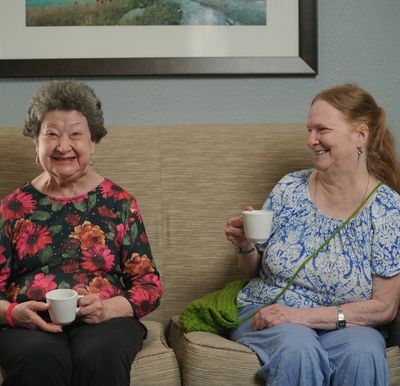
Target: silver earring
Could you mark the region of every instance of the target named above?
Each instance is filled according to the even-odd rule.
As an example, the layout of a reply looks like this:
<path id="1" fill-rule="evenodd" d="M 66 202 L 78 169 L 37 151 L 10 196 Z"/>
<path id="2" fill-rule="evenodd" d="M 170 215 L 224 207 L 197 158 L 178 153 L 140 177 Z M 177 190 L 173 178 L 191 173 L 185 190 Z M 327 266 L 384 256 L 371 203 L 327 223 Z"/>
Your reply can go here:
<path id="1" fill-rule="evenodd" d="M 357 151 L 359 157 L 362 155 L 364 151 L 363 150 L 360 146 L 358 149 L 358 153 Z"/>
<path id="2" fill-rule="evenodd" d="M 39 160 L 38 155 L 36 155 L 35 162 L 37 164 L 39 164 Z"/>

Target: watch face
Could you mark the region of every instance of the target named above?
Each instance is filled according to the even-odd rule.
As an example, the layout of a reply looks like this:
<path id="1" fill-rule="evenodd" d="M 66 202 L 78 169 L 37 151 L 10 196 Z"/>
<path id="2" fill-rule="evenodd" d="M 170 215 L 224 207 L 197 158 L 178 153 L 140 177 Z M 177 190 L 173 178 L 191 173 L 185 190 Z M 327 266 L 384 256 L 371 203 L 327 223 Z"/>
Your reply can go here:
<path id="1" fill-rule="evenodd" d="M 337 322 L 336 327 L 337 325 L 337 329 L 342 329 L 346 327 L 346 323 L 345 316 L 342 310 L 342 308 L 339 304 L 339 306 L 337 306 L 338 316 Z"/>

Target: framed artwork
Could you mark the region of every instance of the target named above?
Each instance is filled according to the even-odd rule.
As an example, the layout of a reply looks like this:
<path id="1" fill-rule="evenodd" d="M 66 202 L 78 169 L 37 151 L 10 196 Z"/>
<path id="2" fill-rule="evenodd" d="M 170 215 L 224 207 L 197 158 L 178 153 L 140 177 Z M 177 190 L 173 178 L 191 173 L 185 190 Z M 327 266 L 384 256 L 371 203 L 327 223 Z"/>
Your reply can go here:
<path id="1" fill-rule="evenodd" d="M 315 76 L 317 72 L 317 0 L 0 0 L 0 77 L 98 77 L 208 75 Z M 111 7 L 125 7 L 117 21 L 104 18 Z M 66 13 L 76 9 L 85 18 L 59 18 L 54 11 Z"/>

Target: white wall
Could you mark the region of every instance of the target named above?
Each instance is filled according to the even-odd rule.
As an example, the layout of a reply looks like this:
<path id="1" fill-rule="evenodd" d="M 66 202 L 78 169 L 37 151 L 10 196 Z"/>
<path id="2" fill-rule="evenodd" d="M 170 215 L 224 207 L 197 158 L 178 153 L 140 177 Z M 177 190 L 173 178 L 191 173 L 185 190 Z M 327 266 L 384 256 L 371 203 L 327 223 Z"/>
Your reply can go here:
<path id="1" fill-rule="evenodd" d="M 92 86 L 103 101 L 106 119 L 108 125 L 151 124 L 242 123 L 283 122 L 301 122 L 305 121 L 310 100 L 316 92 L 331 85 L 349 81 L 356 82 L 371 92 L 386 110 L 389 122 L 400 143 L 400 0 L 318 0 L 319 52 L 319 74 L 316 78 L 268 77 L 179 77 L 159 78 L 134 77 L 119 79 L 82 79 Z M 0 79 L 0 126 L 21 126 L 25 117 L 26 108 L 32 95 L 45 79 Z"/>

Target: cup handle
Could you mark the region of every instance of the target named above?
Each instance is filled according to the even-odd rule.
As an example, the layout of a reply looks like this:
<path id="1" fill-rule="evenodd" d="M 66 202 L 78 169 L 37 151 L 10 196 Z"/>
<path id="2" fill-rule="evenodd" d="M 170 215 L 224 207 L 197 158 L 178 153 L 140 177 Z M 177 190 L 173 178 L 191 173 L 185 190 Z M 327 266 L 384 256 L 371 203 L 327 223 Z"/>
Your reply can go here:
<path id="1" fill-rule="evenodd" d="M 78 300 L 83 297 L 85 296 L 83 295 L 78 295 L 77 298 Z M 78 313 L 80 309 L 80 307 L 77 307 L 76 309 L 76 313 Z"/>

